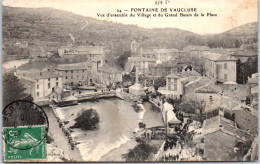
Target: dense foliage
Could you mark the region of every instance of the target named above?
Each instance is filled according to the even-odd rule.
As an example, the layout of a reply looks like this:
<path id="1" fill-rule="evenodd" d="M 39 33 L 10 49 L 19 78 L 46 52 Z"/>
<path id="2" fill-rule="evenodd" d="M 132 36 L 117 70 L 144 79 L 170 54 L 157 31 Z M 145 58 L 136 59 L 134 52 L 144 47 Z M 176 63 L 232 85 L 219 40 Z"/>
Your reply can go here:
<path id="1" fill-rule="evenodd" d="M 25 94 L 25 89 L 23 85 L 21 83 L 19 79 L 12 73 L 7 73 L 3 75 L 3 85 L 2 83 L 3 89 L 3 107 L 4 107 L 10 103 L 19 100 L 24 100 L 33 101 L 33 100 L 32 96 L 26 93 Z"/>
<path id="2" fill-rule="evenodd" d="M 252 74 L 258 72 L 258 60 L 257 58 L 253 60 L 252 58 L 248 58 L 248 60 L 247 61 L 243 63 L 239 60 L 237 62 L 237 83 L 241 84 L 245 84 L 247 81 L 249 76 L 250 78 Z"/>
<path id="3" fill-rule="evenodd" d="M 151 146 L 151 145 L 143 141 L 140 141 L 140 143 L 134 147 L 135 148 L 129 150 L 128 153 L 124 154 L 123 157 L 124 158 L 125 158 L 127 162 L 128 162 L 132 161 L 130 162 L 144 161 L 148 160 L 150 156 L 154 153 L 156 153 L 157 149 L 155 146 Z"/>
<path id="4" fill-rule="evenodd" d="M 93 109 L 90 109 L 86 110 L 79 114 L 75 120 L 76 123 L 70 128 L 81 128 L 83 130 L 92 130 L 96 128 L 96 125 L 99 121 L 99 116 L 97 112 L 95 112 L 97 111 Z"/>
<path id="5" fill-rule="evenodd" d="M 123 55 L 119 56 L 116 61 L 116 64 L 122 68 L 123 70 L 125 67 L 125 65 L 128 59 L 128 57 L 132 56 L 131 55 L 131 51 L 125 51 Z"/>

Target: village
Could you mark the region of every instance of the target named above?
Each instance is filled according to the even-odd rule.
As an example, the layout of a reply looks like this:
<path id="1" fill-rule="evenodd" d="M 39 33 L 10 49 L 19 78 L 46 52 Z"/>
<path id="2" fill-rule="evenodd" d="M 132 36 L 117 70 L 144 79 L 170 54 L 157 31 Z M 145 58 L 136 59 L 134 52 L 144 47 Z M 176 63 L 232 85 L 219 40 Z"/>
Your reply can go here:
<path id="1" fill-rule="evenodd" d="M 47 151 L 47 162 L 74 162 L 91 161 L 122 162 L 155 161 L 159 162 L 186 161 L 258 161 L 258 54 L 257 37 L 253 30 L 257 23 L 249 23 L 230 32 L 209 36 L 199 35 L 178 29 L 144 29 L 136 26 L 98 20 L 81 16 L 60 10 L 46 8 L 25 10 L 5 6 L 3 14 L 3 41 L 2 48 L 3 56 L 2 60 L 3 76 L 3 108 L 11 102 L 21 99 L 33 102 L 42 108 L 48 117 L 49 131 L 46 135 Z M 84 121 L 92 121 L 92 117 L 97 120 L 87 128 L 82 128 Z M 93 112 L 89 119 L 82 117 L 84 112 Z M 130 8 L 136 12 L 138 8 Z"/>
<path id="2" fill-rule="evenodd" d="M 237 61 L 246 62 L 250 60 L 257 60 L 257 54 L 246 50 L 217 48 L 213 49 L 206 46 L 187 46 L 183 50 L 173 49 L 157 49 L 149 50 L 141 48 L 135 40 L 130 45 L 131 56 L 127 58 L 124 70 L 110 64 L 106 57 L 107 51 L 104 46 L 75 46 L 71 45 L 58 47 L 58 57 L 50 56 L 51 52 L 40 52 L 28 61 L 27 65 L 49 61 L 51 57 L 56 61 L 65 61 L 69 64 L 54 64 L 50 62 L 40 69 L 35 68 L 29 69 L 22 69 L 14 67 L 14 75 L 18 77 L 26 88 L 26 92 L 32 96 L 35 103 L 41 106 L 51 106 L 61 127 L 64 127 L 60 117 L 54 106 L 61 107 L 76 105 L 80 102 L 107 97 L 116 97 L 129 100 L 140 106 L 145 101 L 149 102 L 160 111 L 165 126 L 151 127 L 147 128 L 141 126 L 139 131 L 134 135 L 147 140 L 165 140 L 160 148 L 151 160 L 163 161 L 202 160 L 216 161 L 221 160 L 248 160 L 256 158 L 251 152 L 256 150 L 256 145 L 252 144 L 257 137 L 258 73 L 253 73 L 246 83 L 237 84 Z M 163 127 L 164 131 L 163 137 L 159 137 Z M 26 47 L 27 43 L 23 43 L 17 45 Z M 56 43 L 49 44 L 48 46 L 56 45 Z M 70 133 L 65 128 L 65 133 Z M 243 150 L 244 145 L 248 150 Z M 47 54 L 43 58 L 42 53 Z M 221 148 L 215 148 L 218 144 Z"/>

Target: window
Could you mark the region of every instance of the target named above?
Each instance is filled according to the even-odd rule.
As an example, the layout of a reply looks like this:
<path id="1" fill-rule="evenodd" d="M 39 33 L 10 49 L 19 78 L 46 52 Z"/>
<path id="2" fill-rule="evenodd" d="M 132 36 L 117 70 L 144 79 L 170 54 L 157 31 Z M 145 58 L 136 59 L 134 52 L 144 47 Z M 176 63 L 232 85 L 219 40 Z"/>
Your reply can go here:
<path id="1" fill-rule="evenodd" d="M 177 83 L 174 83 L 174 91 L 177 91 Z"/>
<path id="2" fill-rule="evenodd" d="M 48 83 L 48 89 L 50 89 L 50 83 Z"/>
<path id="3" fill-rule="evenodd" d="M 171 90 L 171 79 L 169 77 L 168 82 L 168 90 Z"/>
<path id="4" fill-rule="evenodd" d="M 227 79 L 227 74 L 224 74 L 224 79 Z"/>
<path id="5" fill-rule="evenodd" d="M 84 70 L 81 71 L 84 73 Z"/>
<path id="6" fill-rule="evenodd" d="M 37 85 L 37 89 L 39 89 L 39 85 Z"/>
<path id="7" fill-rule="evenodd" d="M 56 86 L 58 86 L 58 84 L 60 83 L 56 82 Z"/>
<path id="8" fill-rule="evenodd" d="M 65 78 L 66 79 L 68 79 L 67 75 Z"/>
<path id="9" fill-rule="evenodd" d="M 56 77 L 56 80 L 58 80 L 58 77 Z"/>
<path id="10" fill-rule="evenodd" d="M 227 69 L 227 63 L 224 63 L 224 69 Z"/>
<path id="11" fill-rule="evenodd" d="M 65 72 L 66 73 L 68 73 L 67 69 Z"/>
<path id="12" fill-rule="evenodd" d="M 71 79 L 73 79 L 73 76 L 71 76 Z"/>
<path id="13" fill-rule="evenodd" d="M 39 97 L 39 92 L 37 92 L 37 96 Z"/>
<path id="14" fill-rule="evenodd" d="M 48 78 L 48 81 L 50 81 L 50 78 Z"/>
<path id="15" fill-rule="evenodd" d="M 173 79 L 169 78 L 168 81 L 168 90 L 172 90 L 177 91 L 177 79 L 175 79 L 171 78 Z"/>
<path id="16" fill-rule="evenodd" d="M 73 70 L 70 72 L 73 73 Z"/>

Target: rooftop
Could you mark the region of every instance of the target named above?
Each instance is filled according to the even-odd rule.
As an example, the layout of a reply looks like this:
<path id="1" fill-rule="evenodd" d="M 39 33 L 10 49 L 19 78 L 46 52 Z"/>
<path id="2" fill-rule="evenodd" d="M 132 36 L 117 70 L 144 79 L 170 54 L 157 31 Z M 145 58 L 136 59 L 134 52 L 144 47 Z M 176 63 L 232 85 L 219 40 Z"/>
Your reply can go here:
<path id="1" fill-rule="evenodd" d="M 218 86 L 213 84 L 208 83 L 207 85 L 202 86 L 195 89 L 195 93 L 215 93 L 216 94 L 222 91 L 221 87 Z"/>
<path id="2" fill-rule="evenodd" d="M 203 58 L 214 61 L 235 61 L 237 60 L 233 57 L 229 55 L 220 53 L 212 52 L 205 52 L 204 54 L 203 52 L 202 58 Z"/>
<path id="3" fill-rule="evenodd" d="M 57 68 L 55 69 L 58 70 L 87 70 L 88 68 L 89 63 L 85 62 L 80 63 L 66 64 L 59 64 Z"/>
<path id="4" fill-rule="evenodd" d="M 194 76 L 201 76 L 198 72 L 194 71 L 183 71 L 185 72 L 171 73 L 171 74 L 166 76 L 166 77 L 171 78 L 184 78 Z"/>
<path id="5" fill-rule="evenodd" d="M 103 54 L 105 53 L 104 48 L 105 47 L 99 46 L 80 46 L 76 47 L 60 47 L 68 50 L 67 51 L 67 52 L 63 54 L 89 54 L 96 55 L 94 54 L 98 55 Z"/>
<path id="6" fill-rule="evenodd" d="M 258 52 L 253 50 L 245 50 L 243 51 L 237 51 L 232 54 L 232 56 L 241 57 L 256 57 L 258 54 Z"/>
<path id="7" fill-rule="evenodd" d="M 46 79 L 51 78 L 62 77 L 62 76 L 56 73 L 48 71 L 42 71 L 40 72 L 32 72 L 25 74 L 24 75 L 25 78 L 28 78 L 33 80 Z"/>
<path id="8" fill-rule="evenodd" d="M 154 49 L 155 52 L 161 54 L 167 54 L 175 52 L 179 52 L 179 50 L 177 49 Z"/>
<path id="9" fill-rule="evenodd" d="M 154 58 L 147 58 L 139 56 L 135 56 L 137 57 L 128 57 L 128 61 L 137 62 L 154 62 L 157 60 Z"/>
<path id="10" fill-rule="evenodd" d="M 254 137 L 248 133 L 247 132 L 237 128 L 235 122 L 221 116 L 217 116 L 206 120 L 205 126 L 203 130 L 203 133 L 206 138 L 206 135 L 213 133 L 219 130 L 223 132 L 240 140 L 252 139 L 250 138 Z"/>

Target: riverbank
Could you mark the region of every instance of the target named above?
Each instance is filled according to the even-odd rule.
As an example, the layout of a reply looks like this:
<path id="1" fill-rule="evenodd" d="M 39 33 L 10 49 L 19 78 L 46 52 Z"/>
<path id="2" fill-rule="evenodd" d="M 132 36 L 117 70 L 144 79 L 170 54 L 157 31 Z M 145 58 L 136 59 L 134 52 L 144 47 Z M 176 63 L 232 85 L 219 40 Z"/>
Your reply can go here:
<path id="1" fill-rule="evenodd" d="M 144 122 L 148 125 L 162 125 L 163 123 L 161 116 L 159 111 L 155 110 L 151 110 L 151 105 L 149 102 L 145 102 L 143 105 L 139 105 L 142 110 L 137 113 L 133 108 L 133 102 L 122 100 L 115 98 L 108 99 L 101 99 L 97 101 L 93 102 L 88 102 L 80 103 L 79 105 L 62 108 L 56 108 L 55 111 L 61 122 L 67 122 L 64 128 L 67 129 L 75 124 L 74 120 L 79 113 L 83 110 L 91 108 L 95 109 L 98 113 L 100 118 L 99 127 L 97 130 L 89 131 L 85 131 L 77 128 L 75 129 L 71 129 L 70 136 L 71 134 L 71 140 L 76 143 L 75 148 L 78 149 L 83 161 L 126 161 L 122 157 L 122 155 L 128 153 L 128 149 L 133 149 L 137 144 L 134 137 L 134 133 L 139 129 L 139 122 Z"/>
<path id="2" fill-rule="evenodd" d="M 48 117 L 49 124 L 49 128 L 48 135 L 52 137 L 54 141 L 51 143 L 64 151 L 64 155 L 65 159 L 67 159 L 72 162 L 73 161 L 79 161 L 83 158 L 82 157 L 80 154 L 78 149 L 71 150 L 71 146 L 69 145 L 67 137 L 65 135 L 61 129 L 60 127 L 59 129 L 59 124 L 53 113 L 49 107 L 45 107 L 45 111 Z"/>

